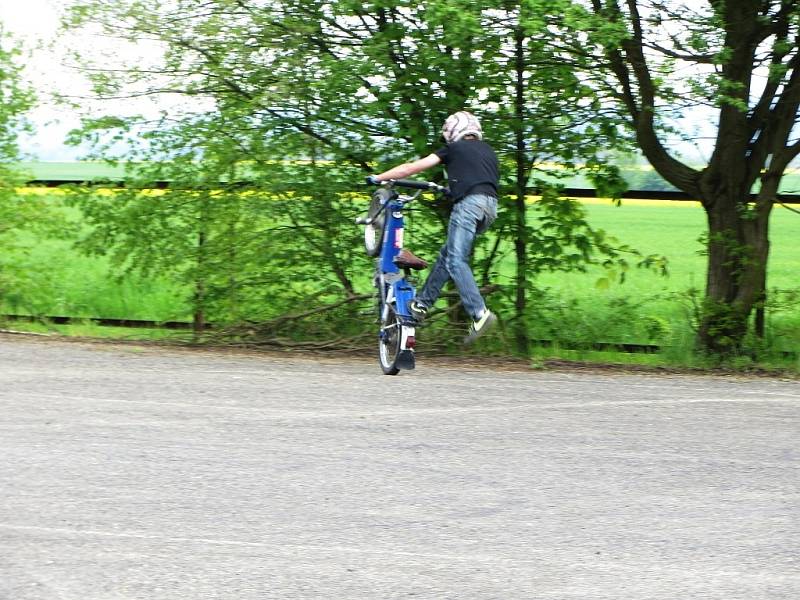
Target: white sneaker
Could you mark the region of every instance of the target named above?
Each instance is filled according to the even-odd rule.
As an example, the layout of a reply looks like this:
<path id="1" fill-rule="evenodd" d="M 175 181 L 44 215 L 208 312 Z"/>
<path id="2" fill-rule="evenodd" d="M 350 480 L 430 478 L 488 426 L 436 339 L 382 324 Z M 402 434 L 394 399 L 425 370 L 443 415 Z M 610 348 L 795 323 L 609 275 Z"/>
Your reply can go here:
<path id="1" fill-rule="evenodd" d="M 497 316 L 486 308 L 481 318 L 471 324 L 469 332 L 463 341 L 464 345 L 469 345 L 473 343 L 481 336 L 492 328 L 497 322 Z"/>
<path id="2" fill-rule="evenodd" d="M 407 306 L 412 317 L 419 322 L 424 321 L 428 314 L 428 307 L 425 306 L 419 303 L 416 299 L 412 299 Z"/>

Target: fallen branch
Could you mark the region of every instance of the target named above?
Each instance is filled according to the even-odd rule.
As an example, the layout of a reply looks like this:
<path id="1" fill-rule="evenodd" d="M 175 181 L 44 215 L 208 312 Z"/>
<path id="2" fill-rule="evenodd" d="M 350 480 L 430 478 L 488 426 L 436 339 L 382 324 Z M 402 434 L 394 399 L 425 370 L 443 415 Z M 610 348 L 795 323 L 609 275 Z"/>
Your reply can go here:
<path id="1" fill-rule="evenodd" d="M 353 302 L 362 301 L 371 298 L 373 294 L 359 294 L 346 297 L 333 303 L 298 313 L 282 315 L 269 321 L 258 323 L 251 322 L 233 326 L 220 332 L 223 335 L 227 335 L 244 332 L 260 332 L 258 333 L 273 331 L 289 322 L 296 321 L 309 317 L 327 312 Z"/>
<path id="2" fill-rule="evenodd" d="M 352 295 L 326 305 L 295 313 L 283 315 L 262 323 L 244 323 L 221 330 L 212 335 L 210 339 L 220 340 L 224 338 L 241 337 L 241 341 L 232 342 L 233 345 L 240 345 L 292 349 L 353 351 L 361 351 L 373 348 L 377 327 L 374 317 L 347 321 L 351 332 L 353 323 L 363 324 L 363 332 L 347 337 L 332 337 L 324 339 L 313 339 L 309 333 L 306 340 L 295 340 L 275 334 L 280 328 L 295 322 L 331 311 L 351 303 L 374 299 L 374 293 Z M 435 311 L 430 316 L 436 321 L 453 313 L 461 307 L 460 301 L 444 309 Z M 482 295 L 489 295 L 502 289 L 497 285 L 490 285 L 480 288 Z M 442 299 L 459 298 L 458 292 L 448 292 L 441 295 Z M 452 332 L 455 336 L 455 327 Z"/>

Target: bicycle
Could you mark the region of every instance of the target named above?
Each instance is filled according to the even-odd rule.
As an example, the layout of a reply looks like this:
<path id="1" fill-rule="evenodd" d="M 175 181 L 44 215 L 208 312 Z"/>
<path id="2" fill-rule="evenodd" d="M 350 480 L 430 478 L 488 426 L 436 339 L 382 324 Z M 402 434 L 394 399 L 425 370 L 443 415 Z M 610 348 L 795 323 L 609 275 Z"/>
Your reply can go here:
<path id="1" fill-rule="evenodd" d="M 373 283 L 377 290 L 377 304 L 379 327 L 378 359 L 385 375 L 397 375 L 400 370 L 411 370 L 415 368 L 416 326 L 417 322 L 409 312 L 408 303 L 415 297 L 415 291 L 410 279 L 411 270 L 422 270 L 428 266 L 427 262 L 415 256 L 408 250 L 403 248 L 404 236 L 404 209 L 424 191 L 447 193 L 448 189 L 434 183 L 399 179 L 385 182 L 373 193 L 367 215 L 357 219 L 355 223 L 365 225 L 364 244 L 367 255 L 376 258 L 376 269 Z M 418 190 L 415 194 L 408 196 L 400 195 L 394 187 L 403 187 Z"/>

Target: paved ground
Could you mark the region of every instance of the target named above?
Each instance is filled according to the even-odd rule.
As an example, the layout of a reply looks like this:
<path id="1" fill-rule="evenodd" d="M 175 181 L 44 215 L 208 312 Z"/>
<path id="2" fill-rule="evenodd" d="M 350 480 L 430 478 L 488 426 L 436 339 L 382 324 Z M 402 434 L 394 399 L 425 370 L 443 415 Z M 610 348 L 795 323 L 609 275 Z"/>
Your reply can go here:
<path id="1" fill-rule="evenodd" d="M 607 599 L 611 600 L 800 598 L 800 382 L 760 379 L 462 370 L 428 364 L 395 378 L 383 377 L 373 360 L 332 361 L 55 342 L 0 335 L 0 598 L 6 600 L 192 599 Z"/>

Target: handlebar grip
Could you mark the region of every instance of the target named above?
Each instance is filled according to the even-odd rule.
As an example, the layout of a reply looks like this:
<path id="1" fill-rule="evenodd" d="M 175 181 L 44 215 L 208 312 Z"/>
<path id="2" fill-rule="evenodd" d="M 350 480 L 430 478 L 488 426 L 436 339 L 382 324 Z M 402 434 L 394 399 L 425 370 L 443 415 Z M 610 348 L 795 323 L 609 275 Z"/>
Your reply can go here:
<path id="1" fill-rule="evenodd" d="M 438 186 L 432 183 L 413 180 L 402 179 L 393 180 L 393 185 L 396 186 L 409 188 L 416 189 L 420 189 L 424 190 L 433 189 Z"/>

